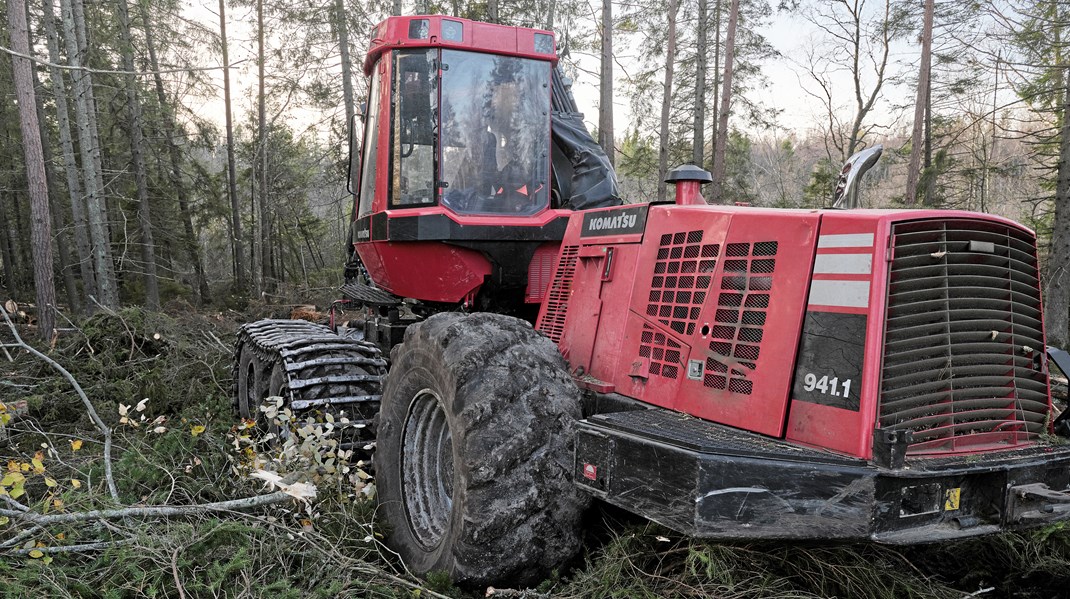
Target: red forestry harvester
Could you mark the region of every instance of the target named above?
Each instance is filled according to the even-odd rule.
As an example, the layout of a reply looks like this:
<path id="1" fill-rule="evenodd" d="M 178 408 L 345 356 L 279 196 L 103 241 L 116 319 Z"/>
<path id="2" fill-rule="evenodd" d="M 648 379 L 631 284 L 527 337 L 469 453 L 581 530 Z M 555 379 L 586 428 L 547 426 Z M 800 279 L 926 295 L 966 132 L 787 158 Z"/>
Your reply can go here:
<path id="1" fill-rule="evenodd" d="M 608 160 L 586 131 L 557 63 L 552 33 L 435 16 L 392 17 L 379 25 L 363 67 L 370 83 L 362 136 L 353 136 L 351 186 L 355 198 L 350 261 L 342 293 L 368 314 L 357 326 L 329 327 L 294 321 L 262 321 L 244 326 L 237 341 L 236 404 L 243 417 L 255 417 L 265 396 L 282 396 L 293 411 L 347 411 L 366 420 L 347 441 L 362 446 L 375 434 L 374 470 L 389 543 L 416 573 L 444 570 L 468 584 L 532 580 L 568 559 L 578 549 L 580 514 L 593 496 L 684 533 L 704 538 L 867 539 L 887 543 L 916 543 L 958 538 L 1070 519 L 1070 448 L 1054 441 L 1070 427 L 1053 413 L 1047 368 L 1067 354 L 1046 351 L 1035 235 L 1015 222 L 984 214 L 925 210 L 783 210 L 705 205 L 698 190 L 710 175 L 695 166 L 674 170 L 675 203 L 623 204 Z M 837 195 L 850 206 L 859 179 L 880 155 L 877 147 L 845 164 Z"/>

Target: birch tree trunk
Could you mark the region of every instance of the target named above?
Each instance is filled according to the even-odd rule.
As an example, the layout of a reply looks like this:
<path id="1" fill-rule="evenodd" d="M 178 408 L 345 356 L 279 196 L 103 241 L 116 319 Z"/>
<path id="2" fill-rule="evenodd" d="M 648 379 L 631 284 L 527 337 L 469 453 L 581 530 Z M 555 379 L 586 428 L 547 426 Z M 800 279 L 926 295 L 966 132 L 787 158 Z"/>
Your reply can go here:
<path id="1" fill-rule="evenodd" d="M 38 337 L 43 341 L 50 341 L 55 328 L 55 291 L 53 277 L 53 262 L 50 215 L 42 143 L 36 109 L 36 102 L 31 71 L 32 67 L 30 59 L 12 56 L 14 86 L 16 95 L 31 205 L 31 240 L 34 268 L 35 297 L 38 309 Z M 10 40 L 14 51 L 26 55 L 31 55 L 24 6 L 21 1 L 9 0 L 7 8 Z"/>
<path id="2" fill-rule="evenodd" d="M 667 189 L 664 181 L 667 175 L 668 168 L 669 136 L 669 127 L 676 46 L 676 20 L 678 8 L 678 0 L 669 0 L 668 13 L 668 26 L 666 46 L 666 57 L 662 107 L 661 114 L 659 148 L 658 201 L 665 201 L 667 194 Z"/>

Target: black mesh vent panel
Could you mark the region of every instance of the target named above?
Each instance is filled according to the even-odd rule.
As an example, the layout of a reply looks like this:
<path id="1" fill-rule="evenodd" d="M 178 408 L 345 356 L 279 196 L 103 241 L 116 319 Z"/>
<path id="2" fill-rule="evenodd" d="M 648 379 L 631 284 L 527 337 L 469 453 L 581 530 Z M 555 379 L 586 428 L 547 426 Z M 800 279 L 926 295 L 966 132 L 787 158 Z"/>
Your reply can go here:
<path id="1" fill-rule="evenodd" d="M 640 357 L 649 358 L 649 373 L 654 376 L 659 376 L 675 380 L 679 377 L 682 360 L 682 346 L 678 342 L 664 334 L 645 325 L 641 334 L 641 340 L 639 352 Z"/>
<path id="2" fill-rule="evenodd" d="M 665 234 L 661 238 L 654 269 L 646 314 L 657 319 L 678 334 L 693 335 L 700 311 L 709 289 L 719 250 L 718 244 L 702 244 L 703 230 L 670 234 Z"/>
<path id="3" fill-rule="evenodd" d="M 757 367 L 769 299 L 776 263 L 777 241 L 752 243 L 735 243 L 727 244 L 715 319 L 716 323 L 711 330 L 710 352 L 715 355 L 707 360 L 703 384 L 707 387 L 750 396 L 752 389 L 751 374 Z"/>

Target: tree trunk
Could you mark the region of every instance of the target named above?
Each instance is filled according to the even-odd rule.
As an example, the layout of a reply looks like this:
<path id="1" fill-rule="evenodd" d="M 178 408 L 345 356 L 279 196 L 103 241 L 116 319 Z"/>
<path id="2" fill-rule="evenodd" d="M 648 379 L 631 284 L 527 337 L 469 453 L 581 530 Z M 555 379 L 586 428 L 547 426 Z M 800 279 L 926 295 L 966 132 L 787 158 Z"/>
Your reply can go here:
<path id="1" fill-rule="evenodd" d="M 499 23 L 499 5 L 498 0 L 487 0 L 488 21 L 492 23 Z"/>
<path id="2" fill-rule="evenodd" d="M 717 110 L 719 105 L 721 74 L 721 19 L 723 11 L 722 0 L 715 0 L 714 5 L 714 52 L 712 70 L 714 74 L 712 104 L 713 110 Z M 716 113 L 712 119 L 711 132 L 711 145 L 715 145 L 718 138 L 718 119 Z M 712 171 L 712 155 L 716 152 L 715 148 L 711 148 L 711 159 L 710 168 Z"/>
<path id="3" fill-rule="evenodd" d="M 41 135 L 36 110 L 36 102 L 31 71 L 32 67 L 30 59 L 13 56 L 13 81 L 16 95 L 31 205 L 31 238 L 34 268 L 35 297 L 38 309 L 38 337 L 46 342 L 52 339 L 56 321 L 55 307 L 56 303 L 53 276 L 53 262 L 50 213 Z M 9 1 L 7 7 L 10 42 L 14 51 L 26 55 L 31 55 L 24 6 L 22 1 Z"/>
<path id="4" fill-rule="evenodd" d="M 692 163 L 697 166 L 702 167 L 704 158 L 705 130 L 705 103 L 707 64 L 707 50 L 708 6 L 707 0 L 698 0 L 697 31 L 695 96 L 693 142 Z"/>
<path id="5" fill-rule="evenodd" d="M 354 126 L 355 110 L 354 91 L 352 77 L 352 65 L 350 53 L 347 16 L 344 0 L 335 0 L 335 16 L 337 29 L 342 71 L 343 95 L 347 126 L 348 131 Z M 351 135 L 356 135 L 356 131 L 351 131 Z"/>
<path id="6" fill-rule="evenodd" d="M 1060 119 L 1060 148 L 1055 197 L 1055 210 L 1048 267 L 1048 282 L 1045 300 L 1045 321 L 1047 332 L 1047 341 L 1049 345 L 1065 348 L 1070 344 L 1070 85 L 1064 85 L 1064 96 Z M 1064 74 L 1064 82 L 1070 78 Z"/>
<path id="7" fill-rule="evenodd" d="M 130 21 L 127 0 L 117 0 L 116 5 L 119 19 L 120 51 L 123 68 L 126 72 L 124 76 L 128 118 L 128 132 L 130 137 L 131 153 L 139 208 L 138 213 L 141 230 L 141 255 L 144 271 L 143 275 L 146 294 L 146 305 L 151 310 L 160 310 L 159 288 L 155 252 L 155 244 L 152 229 L 151 209 L 148 194 L 148 180 L 143 150 L 144 142 L 141 107 L 137 89 L 138 84 L 134 74 L 135 67 L 130 32 Z"/>
<path id="8" fill-rule="evenodd" d="M 96 127 L 95 104 L 90 73 L 81 68 L 84 55 L 84 35 L 79 35 L 79 31 L 84 29 L 84 20 L 79 0 L 61 0 L 67 56 L 72 72 L 76 104 L 75 110 L 79 136 L 79 142 L 87 201 L 86 210 L 94 269 L 97 276 L 98 301 L 108 309 L 118 309 L 118 293 L 106 221 L 104 191 L 98 131 Z"/>
<path id="9" fill-rule="evenodd" d="M 927 114 L 928 96 L 928 90 L 930 85 L 932 32 L 934 7 L 934 0 L 925 0 L 923 27 L 921 35 L 921 53 L 918 84 L 911 141 L 911 152 L 909 157 L 905 195 L 905 205 L 914 205 L 917 200 L 917 189 L 920 180 L 923 126 Z"/>
<path id="10" fill-rule="evenodd" d="M 602 34 L 598 136 L 598 142 L 608 156 L 611 165 L 615 165 L 614 114 L 613 101 L 613 56 L 612 37 L 613 31 L 612 8 L 612 0 L 603 0 L 602 15 Z"/>
<path id="11" fill-rule="evenodd" d="M 0 260 L 3 264 L 4 287 L 10 296 L 16 296 L 18 288 L 16 277 L 15 262 L 15 257 L 11 241 L 11 236 L 9 232 L 10 224 L 6 202 L 5 194 L 0 189 Z"/>
<path id="12" fill-rule="evenodd" d="M 666 55 L 663 97 L 661 114 L 659 148 L 658 201 L 664 201 L 668 192 L 664 181 L 667 175 L 668 167 L 669 139 L 669 120 L 671 108 L 673 78 L 676 46 L 676 21 L 678 6 L 677 0 L 669 0 L 668 15 L 668 27 L 666 45 Z"/>
<path id="13" fill-rule="evenodd" d="M 260 283 L 257 290 L 262 292 L 266 288 L 271 269 L 269 240 L 267 226 L 267 142 L 266 103 L 265 46 L 263 0 L 257 0 L 258 54 L 258 116 L 257 139 L 257 177 L 257 200 L 259 216 L 259 240 L 253 240 L 259 250 L 260 276 L 256 279 Z"/>
<path id="14" fill-rule="evenodd" d="M 143 8 L 141 14 L 145 35 L 145 41 L 153 73 L 157 99 L 160 106 L 163 131 L 170 161 L 169 178 L 172 187 L 177 197 L 179 211 L 184 231 L 183 247 L 187 259 L 193 267 L 195 280 L 193 288 L 196 304 L 202 305 L 210 300 L 210 292 L 189 205 L 187 189 L 182 176 L 182 158 L 180 150 L 175 140 L 175 121 L 174 112 L 166 94 L 157 58 L 154 37 L 154 30 L 147 12 Z"/>
<path id="15" fill-rule="evenodd" d="M 400 16 L 402 13 L 402 0 L 393 0 L 392 5 L 392 9 L 391 14 L 394 16 Z"/>
<path id="16" fill-rule="evenodd" d="M 64 83 L 65 77 L 63 69 L 53 65 L 50 69 L 50 76 L 56 109 L 58 129 L 73 223 L 75 246 L 78 256 L 78 264 L 85 296 L 97 296 L 98 294 L 86 221 L 86 213 L 79 169 L 72 138 L 67 91 Z M 50 62 L 54 65 L 61 65 L 58 36 L 55 27 L 54 9 L 52 0 L 45 0 L 43 14 L 43 19 L 49 52 Z"/>
<path id="17" fill-rule="evenodd" d="M 722 202 L 723 187 L 726 168 L 726 158 L 728 134 L 728 120 L 731 103 L 736 29 L 738 24 L 739 0 L 732 0 L 730 10 L 725 42 L 724 71 L 718 118 L 718 131 L 714 146 L 712 181 L 710 193 L 711 201 L 715 203 Z"/>
<path id="18" fill-rule="evenodd" d="M 47 127 L 43 103 L 44 89 L 35 70 L 31 69 L 32 79 L 35 92 L 35 113 L 37 118 L 41 142 L 45 173 L 46 186 L 49 192 L 49 211 L 59 259 L 59 269 L 62 277 L 65 294 L 70 310 L 75 313 L 81 313 L 81 307 L 67 235 L 66 216 L 58 202 L 59 187 L 56 183 L 50 142 Z"/>
<path id="19" fill-rule="evenodd" d="M 225 123 L 227 144 L 227 156 L 228 172 L 227 188 L 231 209 L 231 242 L 233 266 L 236 290 L 240 293 L 250 290 L 246 277 L 240 207 L 237 189 L 236 162 L 235 157 L 230 78 L 230 68 L 226 27 L 225 0 L 219 0 L 220 36 L 223 62 L 225 113 Z"/>

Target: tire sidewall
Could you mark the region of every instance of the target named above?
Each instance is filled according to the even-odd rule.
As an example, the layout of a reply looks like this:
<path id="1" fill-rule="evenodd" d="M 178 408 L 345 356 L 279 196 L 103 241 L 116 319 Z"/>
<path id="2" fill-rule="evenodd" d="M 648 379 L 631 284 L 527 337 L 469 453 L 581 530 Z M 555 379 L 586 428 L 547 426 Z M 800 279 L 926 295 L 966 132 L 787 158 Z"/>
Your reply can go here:
<path id="1" fill-rule="evenodd" d="M 251 400 L 250 396 L 259 398 L 262 402 L 266 388 L 265 372 L 255 351 L 249 345 L 245 345 L 240 352 L 238 363 L 236 408 L 240 417 L 249 420 L 258 420 L 262 417 L 259 408 L 259 403 L 254 404 Z M 249 372 L 250 368 L 254 371 L 250 381 Z"/>
<path id="2" fill-rule="evenodd" d="M 455 563 L 450 549 L 461 533 L 463 514 L 461 509 L 464 504 L 463 459 L 459 449 L 463 446 L 462 432 L 456 421 L 456 384 L 441 361 L 440 354 L 422 348 L 404 353 L 391 369 L 397 376 L 388 377 L 383 396 L 382 412 L 377 433 L 376 465 L 381 515 L 392 527 L 387 533 L 388 544 L 401 550 L 412 570 L 425 572 L 444 571 L 453 575 Z M 417 538 L 411 528 L 410 517 L 405 502 L 403 483 L 404 454 L 403 450 L 404 432 L 415 397 L 424 389 L 434 392 L 438 397 L 451 434 L 454 471 L 452 506 L 447 528 L 432 548 L 425 547 Z"/>

